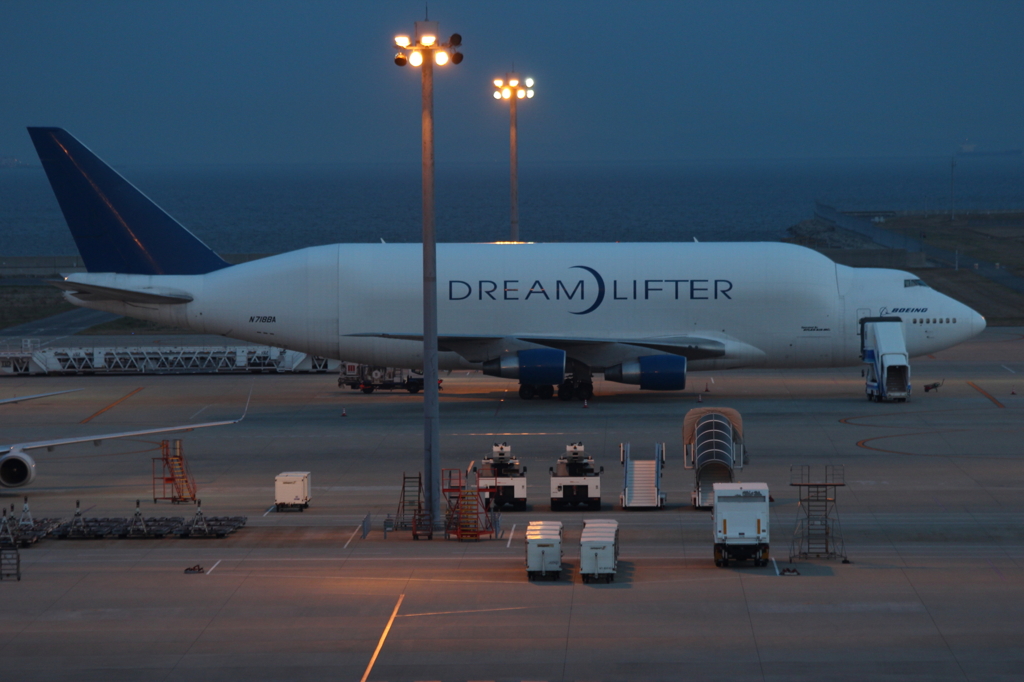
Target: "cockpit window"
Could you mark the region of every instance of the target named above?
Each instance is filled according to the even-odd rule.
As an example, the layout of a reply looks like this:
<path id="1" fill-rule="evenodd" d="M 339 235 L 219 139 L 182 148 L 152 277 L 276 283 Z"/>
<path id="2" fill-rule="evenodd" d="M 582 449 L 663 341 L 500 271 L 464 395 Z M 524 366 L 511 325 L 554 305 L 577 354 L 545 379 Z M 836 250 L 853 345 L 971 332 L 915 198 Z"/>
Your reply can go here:
<path id="1" fill-rule="evenodd" d="M 905 279 L 904 284 L 905 288 L 914 287 L 930 287 L 927 283 L 920 279 Z"/>

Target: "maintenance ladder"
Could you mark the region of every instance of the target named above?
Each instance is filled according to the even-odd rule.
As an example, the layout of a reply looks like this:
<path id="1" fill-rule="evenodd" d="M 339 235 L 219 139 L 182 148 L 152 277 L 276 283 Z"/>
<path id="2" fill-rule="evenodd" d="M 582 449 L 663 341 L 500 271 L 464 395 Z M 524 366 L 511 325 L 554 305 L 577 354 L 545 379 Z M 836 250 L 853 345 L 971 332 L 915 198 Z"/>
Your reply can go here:
<path id="1" fill-rule="evenodd" d="M 798 487 L 799 495 L 796 524 L 790 550 L 790 560 L 816 558 L 833 559 L 840 558 L 848 564 L 836 500 L 836 489 L 845 486 L 844 465 L 826 465 L 824 480 L 811 481 L 810 465 L 793 465 L 791 469 L 791 486 Z"/>
<path id="2" fill-rule="evenodd" d="M 173 441 L 163 440 L 161 444 L 161 458 L 152 458 L 153 474 L 153 497 L 154 503 L 160 500 L 168 500 L 174 503 L 195 502 L 197 490 L 194 478 L 191 474 L 183 453 L 181 440 L 177 439 Z M 160 462 L 160 474 L 157 470 L 157 462 Z M 158 484 L 161 490 L 158 495 Z"/>
<path id="3" fill-rule="evenodd" d="M 492 496 L 497 493 L 497 488 L 479 488 L 479 476 L 475 486 L 469 486 L 468 475 L 464 478 L 461 469 L 443 469 L 442 474 L 442 492 L 447 502 L 445 525 L 445 538 L 453 537 L 460 541 L 479 541 L 482 537 L 496 534 L 493 519 L 486 507 L 483 495 L 488 492 Z"/>

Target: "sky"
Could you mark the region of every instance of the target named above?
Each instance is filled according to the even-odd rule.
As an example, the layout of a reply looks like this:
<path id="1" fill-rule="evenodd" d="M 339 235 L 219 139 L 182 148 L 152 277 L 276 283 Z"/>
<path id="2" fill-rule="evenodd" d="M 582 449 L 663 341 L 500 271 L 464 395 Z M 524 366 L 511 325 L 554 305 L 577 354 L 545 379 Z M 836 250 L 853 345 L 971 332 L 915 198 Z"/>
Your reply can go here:
<path id="1" fill-rule="evenodd" d="M 438 164 L 487 164 L 508 161 L 508 104 L 493 100 L 491 79 L 513 69 L 536 79 L 536 97 L 518 108 L 521 164 L 663 163 L 683 160 L 942 156 L 968 141 L 988 149 L 1024 148 L 1024 1 L 766 2 L 432 0 L 428 11 L 443 35 L 462 34 L 464 63 L 435 70 L 435 110 Z M 418 163 L 419 148 L 419 69 L 394 65 L 393 35 L 411 31 L 425 13 L 420 1 L 329 2 L 253 0 L 93 1 L 3 0 L 0 4 L 0 154 L 37 162 L 25 126 L 63 126 L 111 163 Z"/>

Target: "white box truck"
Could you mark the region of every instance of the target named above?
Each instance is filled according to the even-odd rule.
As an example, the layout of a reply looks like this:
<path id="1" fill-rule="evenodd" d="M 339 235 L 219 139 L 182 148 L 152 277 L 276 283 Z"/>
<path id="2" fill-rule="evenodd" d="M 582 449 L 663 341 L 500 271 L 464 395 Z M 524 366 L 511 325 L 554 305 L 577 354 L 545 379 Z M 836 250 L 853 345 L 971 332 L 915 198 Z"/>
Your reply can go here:
<path id="1" fill-rule="evenodd" d="M 539 577 L 548 577 L 556 581 L 560 578 L 562 553 L 562 523 L 557 521 L 534 521 L 529 524 L 526 533 L 526 565 L 528 579 L 532 581 Z"/>
<path id="2" fill-rule="evenodd" d="M 595 520 L 585 520 L 583 531 L 581 535 L 580 558 L 580 573 L 584 583 L 595 582 L 602 579 L 606 582 L 613 581 L 617 569 L 618 547 L 618 522 L 610 519 L 597 519 Z"/>
<path id="3" fill-rule="evenodd" d="M 311 486 L 311 472 L 283 472 L 277 475 L 275 482 L 275 511 L 297 508 L 300 512 L 309 506 Z"/>
<path id="4" fill-rule="evenodd" d="M 752 560 L 755 566 L 766 566 L 769 558 L 769 490 L 766 483 L 715 483 L 713 487 L 714 499 L 713 515 L 714 531 L 714 551 L 715 565 L 721 567 L 728 566 L 730 561 Z"/>

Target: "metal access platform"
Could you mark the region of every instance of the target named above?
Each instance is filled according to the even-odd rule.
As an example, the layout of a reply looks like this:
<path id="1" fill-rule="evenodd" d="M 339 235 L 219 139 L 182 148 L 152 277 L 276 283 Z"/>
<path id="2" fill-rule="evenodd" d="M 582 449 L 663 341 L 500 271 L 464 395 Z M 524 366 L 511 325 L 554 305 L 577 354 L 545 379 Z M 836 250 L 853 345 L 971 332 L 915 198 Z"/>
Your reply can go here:
<path id="1" fill-rule="evenodd" d="M 742 417 L 734 408 L 706 407 L 691 409 L 684 418 L 683 433 L 684 457 L 684 468 L 695 471 L 694 489 L 691 494 L 691 502 L 695 508 L 712 508 L 714 501 L 714 483 L 732 483 L 734 470 L 743 468 L 746 458 L 743 437 Z"/>
<path id="2" fill-rule="evenodd" d="M 341 365 L 340 361 L 270 346 L 165 346 L 62 348 L 43 348 L 31 343 L 32 339 L 24 339 L 22 349 L 0 351 L 0 376 L 130 374 L 246 373 L 267 372 L 319 373 L 336 372 Z"/>
<path id="3" fill-rule="evenodd" d="M 836 501 L 836 493 L 839 487 L 845 487 L 844 465 L 826 465 L 824 479 L 812 479 L 809 465 L 793 465 L 791 469 L 791 486 L 799 488 L 799 498 L 796 524 L 790 550 L 790 562 L 797 558 L 806 559 L 814 558 L 831 559 L 841 558 L 844 563 L 848 563 Z"/>

